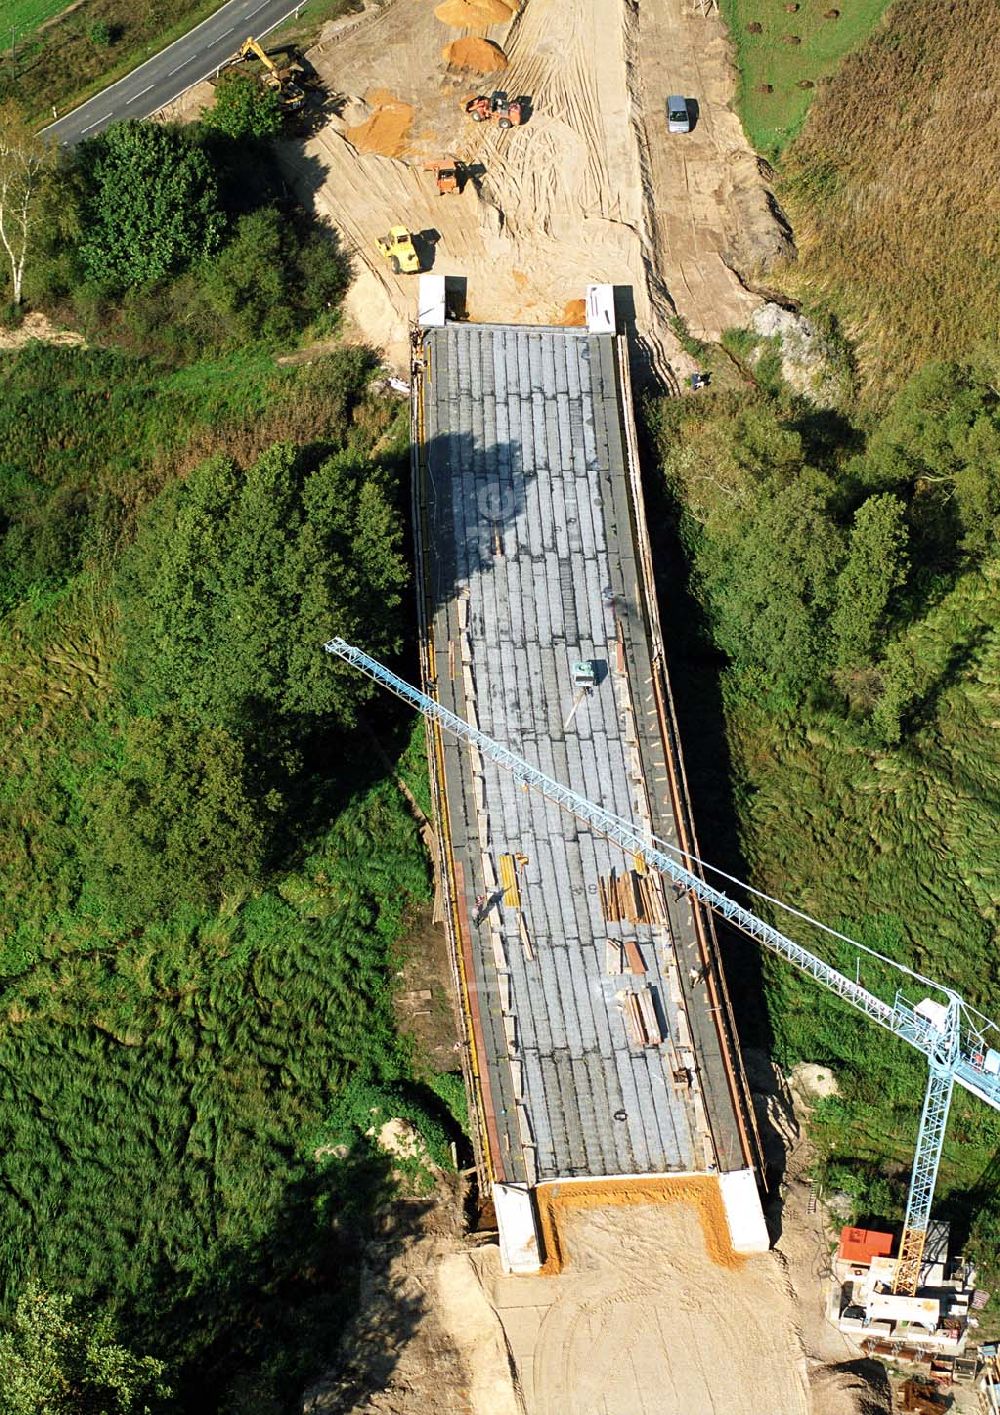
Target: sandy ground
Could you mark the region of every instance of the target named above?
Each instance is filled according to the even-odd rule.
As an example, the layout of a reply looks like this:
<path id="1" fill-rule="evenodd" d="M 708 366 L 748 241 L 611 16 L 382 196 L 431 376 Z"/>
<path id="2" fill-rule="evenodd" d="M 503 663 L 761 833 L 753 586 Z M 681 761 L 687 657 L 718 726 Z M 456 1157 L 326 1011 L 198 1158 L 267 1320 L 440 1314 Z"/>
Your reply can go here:
<path id="1" fill-rule="evenodd" d="M 0 328 L 0 350 L 16 350 L 33 341 L 66 346 L 82 346 L 85 342 L 83 335 L 72 331 L 59 329 L 52 325 L 47 316 L 40 312 L 33 312 L 26 315 L 18 328 Z"/>
<path id="2" fill-rule="evenodd" d="M 738 1268 L 723 1267 L 708 1257 L 697 1212 L 686 1204 L 654 1204 L 571 1211 L 564 1216 L 563 1241 L 568 1257 L 563 1272 L 553 1278 L 521 1279 L 502 1276 L 494 1248 L 470 1258 L 503 1325 L 513 1355 L 527 1415 L 745 1415 L 808 1415 L 810 1404 L 805 1363 L 796 1333 L 793 1308 L 779 1269 L 769 1256 L 751 1259 Z"/>
<path id="3" fill-rule="evenodd" d="M 439 1295 L 439 1279 L 461 1245 L 462 1217 L 459 1185 L 442 1183 L 440 1192 L 430 1201 L 400 1201 L 385 1213 L 380 1237 L 368 1245 L 363 1269 L 358 1314 L 339 1343 L 336 1364 L 327 1376 L 304 1394 L 302 1408 L 305 1415 L 484 1415 L 493 1408 L 497 1415 L 517 1415 L 517 1407 L 510 1404 L 512 1385 L 499 1323 L 474 1281 L 455 1289 L 456 1297 Z M 462 1320 L 448 1303 L 461 1299 L 469 1318 L 457 1343 L 448 1329 L 462 1327 Z M 475 1354 L 475 1370 L 462 1352 L 466 1344 Z"/>
<path id="4" fill-rule="evenodd" d="M 729 325 L 744 325 L 758 302 L 727 265 L 764 259 L 779 240 L 757 164 L 728 105 L 734 87 L 721 21 L 674 0 L 528 0 L 510 22 L 486 26 L 475 35 L 501 47 L 510 66 L 495 80 L 457 69 L 443 59 L 443 48 L 464 34 L 436 20 L 431 0 L 395 0 L 318 43 L 308 57 L 330 93 L 331 116 L 309 140 L 282 147 L 287 174 L 298 194 L 331 219 L 354 257 L 355 275 L 347 310 L 360 332 L 404 366 L 416 298 L 414 278 L 394 277 L 373 244 L 394 223 L 425 234 L 424 250 L 433 269 L 467 280 L 468 312 L 473 319 L 557 323 L 591 280 L 632 289 L 636 324 L 652 369 L 669 388 L 693 368 L 667 324 L 676 307 L 694 333 L 715 339 Z M 495 84 L 531 100 L 526 126 L 506 132 L 469 122 L 462 110 L 464 99 Z M 439 196 L 424 163 L 447 154 L 474 165 L 479 175 L 460 195 Z M 699 100 L 694 133 L 669 139 L 664 114 L 665 94 L 680 88 Z"/>

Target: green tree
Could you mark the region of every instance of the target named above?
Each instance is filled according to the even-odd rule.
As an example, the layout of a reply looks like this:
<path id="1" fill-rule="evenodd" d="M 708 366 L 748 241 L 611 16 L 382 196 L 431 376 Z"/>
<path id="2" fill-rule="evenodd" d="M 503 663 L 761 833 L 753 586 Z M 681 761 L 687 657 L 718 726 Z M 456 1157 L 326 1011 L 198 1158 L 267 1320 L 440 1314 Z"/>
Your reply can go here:
<path id="1" fill-rule="evenodd" d="M 0 105 L 0 240 L 10 268 L 11 300 L 16 307 L 21 303 L 25 266 L 36 235 L 38 203 L 48 162 L 47 149 L 17 103 L 11 100 Z"/>
<path id="2" fill-rule="evenodd" d="M 907 546 L 908 534 L 903 503 L 891 493 L 869 497 L 857 511 L 851 533 L 848 558 L 837 579 L 836 602 L 831 623 L 837 663 L 844 668 L 857 667 L 870 662 L 884 638 L 888 606 L 893 592 L 905 582 L 908 565 Z"/>
<path id="3" fill-rule="evenodd" d="M 987 371 L 952 363 L 927 364 L 903 386 L 871 439 L 864 459 L 857 465 L 869 482 L 910 494 L 911 517 L 922 540 L 947 555 L 956 547 L 967 554 L 982 554 L 995 542 L 1000 521 L 1000 399 Z"/>
<path id="4" fill-rule="evenodd" d="M 322 651 L 322 643 L 334 633 L 359 634 L 374 653 L 393 653 L 399 644 L 399 605 L 408 570 L 400 553 L 401 528 L 385 471 L 345 452 L 315 466 L 287 445 L 277 444 L 244 473 L 225 459 L 212 460 L 161 494 L 144 518 L 120 581 L 132 689 L 148 711 L 170 703 L 200 721 L 220 724 L 240 733 L 286 715 L 336 714 L 349 721 L 367 688 L 352 675 L 339 672 Z"/>
<path id="5" fill-rule="evenodd" d="M 0 1406 L 6 1415 L 142 1415 L 147 1415 L 172 1394 L 163 1380 L 165 1363 L 148 1356 L 137 1356 L 117 1342 L 110 1319 L 76 1312 L 69 1296 L 49 1293 L 32 1284 L 18 1299 L 8 1331 L 0 1333 Z"/>
<path id="6" fill-rule="evenodd" d="M 253 75 L 231 70 L 223 75 L 217 88 L 214 107 L 203 112 L 202 120 L 206 126 L 217 129 L 236 140 L 274 136 L 282 129 L 282 112 L 278 91 L 264 84 Z"/>
<path id="7" fill-rule="evenodd" d="M 190 134 L 178 127 L 145 122 L 131 121 L 114 125 L 80 147 L 78 160 L 82 183 L 80 255 L 87 275 L 99 285 L 113 291 L 145 284 L 179 271 L 218 247 L 223 225 L 215 176 L 209 160 Z"/>
<path id="8" fill-rule="evenodd" d="M 207 297 L 220 316 L 245 341 L 262 338 L 270 342 L 285 341 L 338 300 L 346 285 L 345 263 L 332 232 L 322 229 L 306 234 L 273 208 L 264 208 L 241 217 L 232 236 L 223 249 L 203 268 L 202 277 Z"/>
<path id="9" fill-rule="evenodd" d="M 195 726 L 178 718 L 138 718 L 127 725 L 116 753 L 88 786 L 84 851 L 88 859 L 88 878 L 120 917 L 136 923 L 167 914 L 181 902 L 203 909 L 215 906 L 226 892 L 260 881 L 265 853 L 267 817 L 280 802 L 273 792 L 265 801 L 256 798 L 243 746 L 220 726 Z"/>
<path id="10" fill-rule="evenodd" d="M 714 539 L 701 550 L 697 568 L 711 615 L 716 642 L 726 652 L 739 673 L 745 694 L 775 694 L 785 702 L 796 699 L 824 666 L 827 650 L 827 623 L 834 596 L 836 577 L 843 551 L 841 534 L 828 512 L 833 487 L 826 476 L 807 468 L 786 486 L 777 481 L 754 515 L 742 523 L 738 537 Z"/>

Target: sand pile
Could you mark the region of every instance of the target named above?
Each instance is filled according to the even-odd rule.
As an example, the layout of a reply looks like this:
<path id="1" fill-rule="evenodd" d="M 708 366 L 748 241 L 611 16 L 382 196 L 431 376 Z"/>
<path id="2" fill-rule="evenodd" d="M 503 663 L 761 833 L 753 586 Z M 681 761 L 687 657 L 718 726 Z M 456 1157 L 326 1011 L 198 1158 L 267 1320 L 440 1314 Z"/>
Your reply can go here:
<path id="1" fill-rule="evenodd" d="M 368 96 L 368 102 L 374 110 L 369 118 L 357 125 L 346 129 L 345 137 L 358 151 L 373 153 L 389 157 L 400 157 L 405 149 L 405 141 L 413 116 L 413 110 L 411 106 L 397 99 L 386 90 L 378 90 Z"/>
<path id="2" fill-rule="evenodd" d="M 446 45 L 442 50 L 442 57 L 446 63 L 454 67 L 482 74 L 486 74 L 505 69 L 508 65 L 507 56 L 499 46 L 484 39 L 473 37 L 466 37 Z"/>
<path id="3" fill-rule="evenodd" d="M 510 22 L 514 7 L 503 0 L 445 0 L 435 8 L 434 13 L 441 22 L 452 27 L 473 29 Z"/>
<path id="4" fill-rule="evenodd" d="M 539 1219 L 545 1255 L 544 1274 L 560 1273 L 566 1258 L 564 1232 L 572 1216 L 580 1211 L 613 1209 L 621 1206 L 681 1203 L 694 1210 L 700 1223 L 706 1252 L 711 1261 L 720 1267 L 738 1271 L 747 1259 L 733 1250 L 718 1182 L 707 1176 L 679 1176 L 668 1178 L 649 1177 L 641 1181 L 592 1180 L 563 1185 L 553 1183 L 541 1184 L 536 1191 Z"/>
<path id="5" fill-rule="evenodd" d="M 582 326 L 586 324 L 586 299 L 578 298 L 566 301 L 560 323 L 566 326 Z"/>

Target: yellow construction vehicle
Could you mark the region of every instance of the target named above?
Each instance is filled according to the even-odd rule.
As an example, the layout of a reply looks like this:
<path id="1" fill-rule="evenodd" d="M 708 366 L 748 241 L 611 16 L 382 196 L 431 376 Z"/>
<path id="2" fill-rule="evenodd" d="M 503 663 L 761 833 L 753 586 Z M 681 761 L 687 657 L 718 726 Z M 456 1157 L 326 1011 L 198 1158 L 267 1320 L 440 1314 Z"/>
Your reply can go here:
<path id="1" fill-rule="evenodd" d="M 377 239 L 376 244 L 389 263 L 390 267 L 394 273 L 420 273 L 420 260 L 411 234 L 404 226 L 393 226 L 385 237 Z"/>
<path id="2" fill-rule="evenodd" d="M 305 101 L 305 93 L 302 87 L 292 79 L 290 69 L 280 69 L 253 36 L 249 36 L 229 63 L 234 64 L 242 62 L 251 57 L 258 58 L 263 66 L 262 78 L 265 84 L 277 92 L 282 109 L 287 112 L 294 112 L 300 109 Z"/>

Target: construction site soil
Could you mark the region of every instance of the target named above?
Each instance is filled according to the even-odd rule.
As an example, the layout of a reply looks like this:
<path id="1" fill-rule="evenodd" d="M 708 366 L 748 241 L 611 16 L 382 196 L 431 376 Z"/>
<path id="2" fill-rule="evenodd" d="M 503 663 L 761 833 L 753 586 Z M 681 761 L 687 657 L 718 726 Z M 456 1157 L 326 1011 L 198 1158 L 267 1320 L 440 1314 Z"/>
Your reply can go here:
<path id="1" fill-rule="evenodd" d="M 691 9 L 680 0 L 527 0 L 519 9 L 497 0 L 393 0 L 375 5 L 348 29 L 337 23 L 307 55 L 331 97 L 329 118 L 306 140 L 281 145 L 286 174 L 297 193 L 339 229 L 354 259 L 354 277 L 346 308 L 358 335 L 382 348 L 399 368 L 405 367 L 416 294 L 414 277 L 394 275 L 375 247 L 375 238 L 397 223 L 422 234 L 426 267 L 467 281 L 467 312 L 472 319 L 494 322 L 560 323 L 564 308 L 596 280 L 632 290 L 636 332 L 645 348 L 646 369 L 673 389 L 695 368 L 670 325 L 678 313 L 695 336 L 715 339 L 729 326 L 745 326 L 760 300 L 745 284 L 788 244 L 758 166 L 730 104 L 735 86 L 724 25 L 713 9 Z M 503 89 L 527 100 L 524 125 L 509 130 L 469 120 L 464 112 L 471 76 L 504 64 Z M 429 165 L 447 155 L 467 163 L 474 175 L 459 194 L 439 196 Z M 666 134 L 665 98 L 674 91 L 696 98 L 694 129 L 683 138 Z"/>
<path id="2" fill-rule="evenodd" d="M 447 44 L 442 50 L 442 58 L 446 64 L 462 69 L 483 74 L 495 73 L 507 68 L 508 64 L 507 56 L 499 46 L 487 40 L 473 36 L 469 36 Z"/>
<path id="3" fill-rule="evenodd" d="M 704 1248 L 711 1261 L 723 1268 L 740 1269 L 747 1260 L 732 1249 L 720 1192 L 716 1180 L 707 1176 L 679 1176 L 638 1180 L 603 1180 L 541 1185 L 536 1192 L 545 1259 L 543 1274 L 552 1276 L 561 1272 L 566 1263 L 565 1236 L 571 1217 L 583 1211 L 634 1205 L 650 1206 L 683 1203 L 695 1212 L 700 1223 Z"/>

